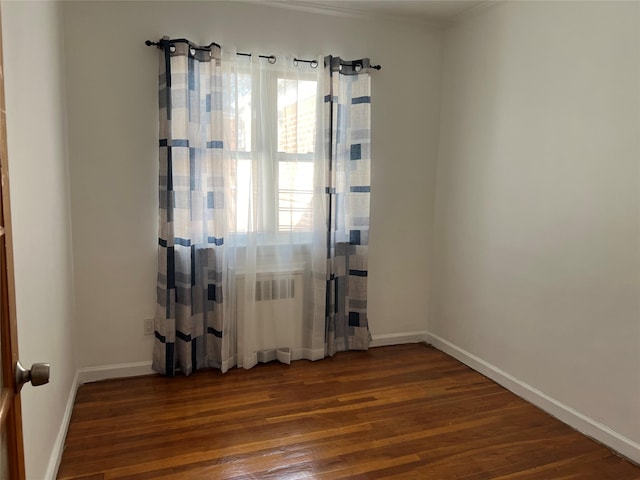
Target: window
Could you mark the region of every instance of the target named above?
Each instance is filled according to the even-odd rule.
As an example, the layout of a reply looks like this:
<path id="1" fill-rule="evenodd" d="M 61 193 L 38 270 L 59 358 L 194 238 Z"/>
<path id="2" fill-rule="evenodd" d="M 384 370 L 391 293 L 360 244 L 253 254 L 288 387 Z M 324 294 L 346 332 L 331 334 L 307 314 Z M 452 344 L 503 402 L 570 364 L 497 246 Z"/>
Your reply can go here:
<path id="1" fill-rule="evenodd" d="M 313 190 L 314 161 L 316 130 L 316 108 L 317 82 L 313 81 L 278 78 L 278 99 L 277 112 L 278 116 L 277 149 L 279 171 L 278 224 L 278 231 L 311 231 L 311 205 Z"/>
<path id="2" fill-rule="evenodd" d="M 236 75 L 236 119 L 228 119 L 230 129 L 236 134 L 231 145 L 237 156 L 237 195 L 236 210 L 237 232 L 243 233 L 254 231 L 266 233 L 310 232 L 312 227 L 311 207 L 314 181 L 314 161 L 316 152 L 317 94 L 318 82 L 314 79 L 287 76 L 284 72 L 273 71 L 258 79 L 248 73 Z"/>

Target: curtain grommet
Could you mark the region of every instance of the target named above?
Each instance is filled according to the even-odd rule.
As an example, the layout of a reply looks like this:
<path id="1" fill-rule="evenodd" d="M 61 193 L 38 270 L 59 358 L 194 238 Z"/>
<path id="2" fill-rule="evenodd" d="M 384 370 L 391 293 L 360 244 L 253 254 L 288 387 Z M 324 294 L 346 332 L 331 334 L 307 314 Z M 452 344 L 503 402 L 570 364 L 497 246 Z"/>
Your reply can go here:
<path id="1" fill-rule="evenodd" d="M 275 64 L 277 59 L 276 58 L 276 57 L 272 55 L 273 56 L 269 56 L 267 60 L 268 60 L 268 63 L 273 64 Z"/>
<path id="2" fill-rule="evenodd" d="M 190 47 L 189 52 L 191 56 L 195 56 L 196 52 L 196 49 L 192 47 Z"/>
<path id="3" fill-rule="evenodd" d="M 310 64 L 311 68 L 315 68 L 314 69 L 318 67 L 318 62 L 314 60 L 315 61 L 311 61 Z"/>
<path id="4" fill-rule="evenodd" d="M 172 44 L 169 47 L 170 54 L 171 53 L 175 53 L 176 51 L 176 46 Z"/>

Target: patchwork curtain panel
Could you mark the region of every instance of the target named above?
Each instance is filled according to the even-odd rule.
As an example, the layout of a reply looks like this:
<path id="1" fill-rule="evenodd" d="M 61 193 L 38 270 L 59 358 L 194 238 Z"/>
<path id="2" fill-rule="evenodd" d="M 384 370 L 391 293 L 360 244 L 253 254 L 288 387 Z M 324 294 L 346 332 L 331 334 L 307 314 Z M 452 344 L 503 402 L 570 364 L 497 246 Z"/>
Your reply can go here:
<path id="1" fill-rule="evenodd" d="M 159 222 L 157 299 L 153 369 L 170 377 L 179 372 L 188 375 L 199 368 L 214 367 L 225 371 L 234 366 L 250 368 L 260 362 L 276 360 L 286 363 L 301 358 L 316 360 L 343 350 L 367 349 L 371 339 L 367 316 L 367 298 L 370 174 L 370 60 L 345 61 L 332 56 L 305 61 L 285 56 L 265 57 L 241 55 L 213 44 L 202 48 L 186 40 L 164 39 L 160 42 L 159 109 Z"/>

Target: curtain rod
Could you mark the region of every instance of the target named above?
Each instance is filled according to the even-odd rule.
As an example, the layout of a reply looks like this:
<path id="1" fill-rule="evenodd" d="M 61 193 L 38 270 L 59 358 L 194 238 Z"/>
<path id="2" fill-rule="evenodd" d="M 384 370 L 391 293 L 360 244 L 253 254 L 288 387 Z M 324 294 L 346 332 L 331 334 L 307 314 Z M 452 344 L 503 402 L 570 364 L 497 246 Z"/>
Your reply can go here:
<path id="1" fill-rule="evenodd" d="M 146 40 L 144 45 L 151 46 L 155 46 L 161 50 L 165 42 L 178 43 L 187 43 L 192 49 L 203 51 L 208 51 L 213 46 L 221 48 L 219 44 L 212 42 L 208 46 L 202 47 L 196 45 L 192 42 L 186 39 L 178 39 L 166 40 L 164 39 L 157 42 Z M 317 60 L 307 60 L 294 58 L 294 62 L 298 62 L 309 63 L 312 68 L 317 68 Z M 273 55 L 257 55 L 261 58 L 267 59 L 269 63 L 275 63 L 277 58 Z M 369 68 L 377 70 L 381 70 L 381 65 L 370 65 Z M 237 52 L 237 55 L 242 56 L 252 56 L 252 53 L 247 53 Z"/>

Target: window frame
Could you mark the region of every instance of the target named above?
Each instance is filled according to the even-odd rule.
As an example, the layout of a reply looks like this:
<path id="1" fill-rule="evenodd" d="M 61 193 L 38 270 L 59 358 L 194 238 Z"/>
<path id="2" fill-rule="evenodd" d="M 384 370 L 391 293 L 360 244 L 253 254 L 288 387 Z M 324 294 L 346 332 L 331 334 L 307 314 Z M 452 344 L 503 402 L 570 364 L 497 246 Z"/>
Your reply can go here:
<path id="1" fill-rule="evenodd" d="M 250 103 L 251 129 L 249 150 L 242 150 L 237 143 L 234 152 L 237 161 L 262 162 L 258 168 L 251 168 L 250 185 L 258 181 L 261 185 L 261 198 L 255 202 L 262 211 L 259 217 L 260 224 L 256 226 L 258 232 L 246 229 L 239 230 L 238 211 L 236 211 L 236 231 L 232 235 L 242 243 L 241 239 L 252 233 L 258 233 L 259 244 L 272 245 L 291 242 L 294 237 L 294 243 L 310 243 L 312 235 L 313 227 L 306 230 L 290 229 L 281 229 L 280 218 L 281 205 L 280 168 L 282 162 L 304 162 L 313 165 L 317 158 L 317 143 L 316 138 L 318 130 L 318 108 L 320 108 L 318 97 L 320 85 L 315 72 L 287 75 L 285 70 L 274 68 L 267 71 L 263 82 L 253 76 L 250 69 L 237 71 L 238 76 L 247 75 L 251 80 Z M 312 152 L 304 153 L 293 153 L 280 151 L 278 143 L 279 124 L 278 119 L 278 84 L 280 80 L 311 81 L 316 82 L 316 92 L 314 96 L 316 104 L 316 113 L 315 132 Z M 263 88 L 268 92 L 265 96 L 266 101 L 258 103 L 265 107 L 270 120 L 264 128 L 259 128 L 257 123 L 260 116 L 256 109 L 255 95 L 261 95 Z M 240 177 L 236 176 L 236 191 L 240 190 Z M 269 178 L 259 178 L 261 173 Z M 311 195 L 315 194 L 312 185 Z M 242 227 L 249 227 L 248 223 Z M 261 138 L 263 134 L 267 138 Z"/>

